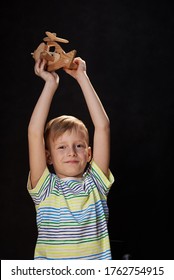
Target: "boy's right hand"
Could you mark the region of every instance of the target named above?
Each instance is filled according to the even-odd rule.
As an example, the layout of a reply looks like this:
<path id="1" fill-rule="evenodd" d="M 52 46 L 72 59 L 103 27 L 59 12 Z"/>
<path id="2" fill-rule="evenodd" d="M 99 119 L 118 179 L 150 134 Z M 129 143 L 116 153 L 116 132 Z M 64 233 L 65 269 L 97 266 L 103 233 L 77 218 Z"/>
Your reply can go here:
<path id="1" fill-rule="evenodd" d="M 35 74 L 40 77 L 46 82 L 50 82 L 54 84 L 57 87 L 59 83 L 59 77 L 57 73 L 55 71 L 49 72 L 45 70 L 47 62 L 45 59 L 38 59 L 35 64 L 34 69 Z"/>

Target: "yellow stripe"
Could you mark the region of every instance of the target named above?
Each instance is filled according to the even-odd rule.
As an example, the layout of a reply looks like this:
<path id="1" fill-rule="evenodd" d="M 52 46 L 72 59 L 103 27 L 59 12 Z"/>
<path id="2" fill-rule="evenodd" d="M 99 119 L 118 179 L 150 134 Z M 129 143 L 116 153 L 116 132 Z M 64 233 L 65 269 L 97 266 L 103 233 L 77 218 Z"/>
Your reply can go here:
<path id="1" fill-rule="evenodd" d="M 111 248 L 110 247 L 108 240 L 108 237 L 105 237 L 105 238 L 99 241 L 94 241 L 89 243 L 89 242 L 85 244 L 84 243 L 80 244 L 72 245 L 74 244 L 62 245 L 52 245 L 54 246 L 48 245 L 44 245 L 44 246 L 39 244 L 37 245 L 37 249 L 35 252 L 35 257 L 42 256 L 49 256 L 49 258 L 67 258 L 67 252 L 68 254 L 68 258 L 78 257 L 87 256 L 93 254 L 97 254 L 107 250 Z"/>

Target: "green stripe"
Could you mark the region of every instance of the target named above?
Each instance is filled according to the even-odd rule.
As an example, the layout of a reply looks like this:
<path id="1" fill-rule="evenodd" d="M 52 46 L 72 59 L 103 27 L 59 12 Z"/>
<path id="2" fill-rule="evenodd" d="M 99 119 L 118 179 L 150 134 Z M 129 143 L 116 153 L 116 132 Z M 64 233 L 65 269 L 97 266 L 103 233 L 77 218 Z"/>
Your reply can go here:
<path id="1" fill-rule="evenodd" d="M 38 238 L 37 244 L 41 244 L 46 245 L 46 244 L 53 245 L 57 245 L 64 244 L 62 245 L 69 244 L 78 244 L 87 243 L 95 241 L 98 241 L 106 237 L 107 236 L 108 236 L 106 232 L 104 235 L 103 233 L 100 237 L 88 238 L 84 238 L 84 239 L 82 238 L 74 240 L 67 240 L 63 239 L 59 241 L 57 240 L 43 240 L 42 238 L 41 242 Z"/>

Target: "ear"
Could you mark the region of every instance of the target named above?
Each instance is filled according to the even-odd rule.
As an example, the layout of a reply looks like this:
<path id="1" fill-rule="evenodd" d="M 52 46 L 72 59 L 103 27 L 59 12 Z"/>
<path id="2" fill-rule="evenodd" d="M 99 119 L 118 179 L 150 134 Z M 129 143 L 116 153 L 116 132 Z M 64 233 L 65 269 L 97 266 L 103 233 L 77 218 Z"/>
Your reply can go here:
<path id="1" fill-rule="evenodd" d="M 92 151 L 91 147 L 88 147 L 88 162 L 90 162 L 92 157 Z"/>
<path id="2" fill-rule="evenodd" d="M 51 165 L 52 163 L 52 161 L 50 151 L 46 149 L 45 151 L 46 159 L 47 164 Z"/>

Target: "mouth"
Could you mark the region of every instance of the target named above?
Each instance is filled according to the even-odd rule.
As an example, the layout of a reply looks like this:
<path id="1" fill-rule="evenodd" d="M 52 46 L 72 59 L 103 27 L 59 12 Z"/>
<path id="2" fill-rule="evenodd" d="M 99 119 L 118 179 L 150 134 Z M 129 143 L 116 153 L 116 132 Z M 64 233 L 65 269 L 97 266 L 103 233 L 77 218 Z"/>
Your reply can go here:
<path id="1" fill-rule="evenodd" d="M 79 162 L 76 160 L 70 160 L 65 162 L 65 163 L 71 164 L 75 164 Z"/>

